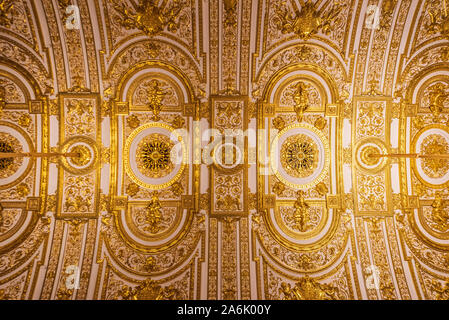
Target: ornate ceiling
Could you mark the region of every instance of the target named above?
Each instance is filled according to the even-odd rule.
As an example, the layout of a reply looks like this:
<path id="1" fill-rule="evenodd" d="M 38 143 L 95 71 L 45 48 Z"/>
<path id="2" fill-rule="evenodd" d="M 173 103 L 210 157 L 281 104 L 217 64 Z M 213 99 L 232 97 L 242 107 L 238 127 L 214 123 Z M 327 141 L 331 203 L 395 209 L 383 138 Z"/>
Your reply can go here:
<path id="1" fill-rule="evenodd" d="M 0 291 L 0 299 L 449 299 L 449 13 L 447 0 L 284 0 L 126 0 L 0 0 Z"/>

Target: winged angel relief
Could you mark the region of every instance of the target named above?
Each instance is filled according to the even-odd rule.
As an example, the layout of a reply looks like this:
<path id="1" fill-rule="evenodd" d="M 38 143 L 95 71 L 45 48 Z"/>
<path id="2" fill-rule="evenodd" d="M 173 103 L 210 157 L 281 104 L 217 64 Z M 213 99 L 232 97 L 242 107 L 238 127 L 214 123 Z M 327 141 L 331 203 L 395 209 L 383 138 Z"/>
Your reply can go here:
<path id="1" fill-rule="evenodd" d="M 278 19 L 278 27 L 282 33 L 295 33 L 302 39 L 307 40 L 312 36 L 320 31 L 327 35 L 332 29 L 332 24 L 336 19 L 342 8 L 342 6 L 338 4 L 334 4 L 331 9 L 324 14 L 317 9 L 311 0 L 300 0 L 301 9 L 295 8 L 295 17 L 288 11 L 285 1 L 281 5 L 282 9 L 278 8 L 276 14 Z"/>
<path id="2" fill-rule="evenodd" d="M 161 6 L 157 6 L 159 1 L 155 0 L 141 0 L 137 6 L 134 13 L 124 1 L 120 0 L 110 0 L 114 7 L 121 17 L 120 24 L 127 29 L 139 29 L 149 36 L 154 36 L 161 32 L 166 28 L 168 31 L 173 32 L 179 28 L 179 21 L 177 21 L 182 9 L 185 4 L 185 0 L 173 0 L 170 5 L 166 5 L 166 1 Z"/>

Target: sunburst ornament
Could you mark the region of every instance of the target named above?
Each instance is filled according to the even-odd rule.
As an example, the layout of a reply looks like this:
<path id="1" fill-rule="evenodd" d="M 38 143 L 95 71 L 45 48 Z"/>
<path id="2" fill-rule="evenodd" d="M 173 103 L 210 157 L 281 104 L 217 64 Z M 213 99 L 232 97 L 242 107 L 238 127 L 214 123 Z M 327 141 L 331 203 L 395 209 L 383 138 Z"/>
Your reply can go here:
<path id="1" fill-rule="evenodd" d="M 288 138 L 281 147 L 281 161 L 282 165 L 289 175 L 296 177 L 307 177 L 313 172 L 317 165 L 318 155 L 318 150 L 315 144 L 311 138 L 305 135 L 299 134 Z"/>
<path id="2" fill-rule="evenodd" d="M 167 137 L 159 134 L 152 134 L 141 142 L 137 151 L 137 160 L 139 168 L 147 177 L 157 178 L 165 176 L 174 168 L 170 158 L 171 156 L 171 151 L 173 144 Z"/>

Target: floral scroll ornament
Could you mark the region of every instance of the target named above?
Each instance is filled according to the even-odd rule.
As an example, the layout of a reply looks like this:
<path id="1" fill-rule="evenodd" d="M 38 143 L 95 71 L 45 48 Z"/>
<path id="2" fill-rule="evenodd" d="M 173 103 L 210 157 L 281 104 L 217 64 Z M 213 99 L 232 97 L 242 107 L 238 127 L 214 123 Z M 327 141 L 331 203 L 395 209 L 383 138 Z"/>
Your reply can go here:
<path id="1" fill-rule="evenodd" d="M 176 0 L 172 1 L 171 5 L 167 6 L 165 0 L 161 6 L 158 6 L 159 1 L 155 0 L 141 0 L 137 6 L 135 11 L 130 9 L 128 5 L 123 1 L 115 0 L 111 0 L 116 11 L 120 16 L 120 24 L 127 29 L 138 29 L 142 31 L 147 35 L 151 37 L 160 33 L 166 29 L 171 32 L 176 31 L 179 27 L 179 22 L 176 21 L 178 18 L 185 3 L 184 1 Z"/>
<path id="2" fill-rule="evenodd" d="M 278 27 L 283 34 L 291 33 L 295 33 L 302 39 L 307 40 L 320 31 L 327 35 L 332 29 L 332 24 L 336 19 L 343 6 L 335 4 L 327 13 L 323 14 L 316 8 L 314 3 L 310 0 L 300 0 L 301 9 L 295 9 L 295 16 L 288 12 L 284 2 L 284 9 L 278 9 L 276 13 L 278 20 Z"/>
<path id="3" fill-rule="evenodd" d="M 336 299 L 336 289 L 328 284 L 322 284 L 318 282 L 314 279 L 309 277 L 310 276 L 305 276 L 298 281 L 292 288 L 290 284 L 283 282 L 279 291 L 284 297 L 285 300 L 331 300 Z"/>
<path id="4" fill-rule="evenodd" d="M 125 285 L 119 290 L 116 296 L 116 299 L 120 298 L 123 300 L 172 300 L 176 299 L 179 295 L 179 291 L 171 286 L 166 287 L 162 287 L 153 280 L 147 279 L 133 289 Z"/>
<path id="5" fill-rule="evenodd" d="M 6 27 L 10 27 L 13 22 L 13 16 L 12 11 L 14 7 L 13 6 L 14 1 L 12 0 L 0 0 L 0 25 Z"/>
<path id="6" fill-rule="evenodd" d="M 235 26 L 237 22 L 236 19 L 236 14 L 237 0 L 225 0 L 223 1 L 226 14 L 225 17 L 225 24 L 229 26 Z"/>
<path id="7" fill-rule="evenodd" d="M 449 15 L 447 5 L 447 0 L 443 0 L 443 9 L 437 10 L 433 9 L 429 10 L 429 18 L 430 22 L 426 23 L 424 27 L 429 34 L 434 34 L 439 33 L 443 36 L 447 38 L 449 37 Z"/>
<path id="8" fill-rule="evenodd" d="M 438 280 L 433 279 L 431 283 L 430 289 L 435 295 L 435 299 L 438 300 L 449 300 L 449 281 L 446 280 L 446 281 L 443 287 L 441 283 L 442 282 L 436 281 Z"/>

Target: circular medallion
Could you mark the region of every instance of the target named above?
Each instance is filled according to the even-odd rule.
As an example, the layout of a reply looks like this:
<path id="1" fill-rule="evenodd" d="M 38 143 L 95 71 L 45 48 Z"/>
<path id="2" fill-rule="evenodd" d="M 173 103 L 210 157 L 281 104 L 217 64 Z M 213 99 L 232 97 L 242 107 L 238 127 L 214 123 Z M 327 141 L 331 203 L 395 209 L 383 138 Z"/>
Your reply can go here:
<path id="1" fill-rule="evenodd" d="M 9 153 L 34 152 L 33 145 L 31 139 L 25 131 L 19 127 L 9 122 L 0 122 L 0 153 Z M 4 189 L 9 188 L 23 180 L 30 170 L 34 162 L 30 157 L 7 157 L 5 158 L 0 158 L 0 189 Z"/>
<path id="2" fill-rule="evenodd" d="M 230 142 L 224 142 L 226 143 L 221 143 L 217 145 L 213 150 L 212 158 L 214 162 L 215 167 L 220 171 L 235 172 L 241 169 L 244 162 L 242 148 L 244 147 Z"/>
<path id="3" fill-rule="evenodd" d="M 281 165 L 291 177 L 304 178 L 310 176 L 316 168 L 318 164 L 318 149 L 316 143 L 308 136 L 304 134 L 299 134 L 288 137 L 281 147 Z"/>
<path id="4" fill-rule="evenodd" d="M 142 187 L 153 190 L 166 188 L 175 182 L 181 175 L 187 161 L 187 150 L 184 142 L 182 138 L 171 126 L 161 123 L 152 122 L 143 125 L 135 129 L 129 136 L 126 142 L 124 152 L 124 163 L 126 172 L 132 181 Z"/>
<path id="5" fill-rule="evenodd" d="M 99 153 L 98 149 L 96 145 L 95 141 L 90 138 L 83 136 L 76 136 L 68 139 L 64 142 L 61 148 L 61 153 L 74 153 L 78 154 L 77 156 L 65 157 L 60 157 L 61 163 L 65 170 L 73 174 L 78 175 L 83 175 L 88 173 L 95 169 L 98 163 Z"/>
<path id="6" fill-rule="evenodd" d="M 149 135 L 139 142 L 137 149 L 137 154 L 136 158 L 138 167 L 145 176 L 152 178 L 159 178 L 164 177 L 170 173 L 173 170 L 174 166 L 170 159 L 170 154 L 173 147 L 174 143 L 170 141 L 169 137 L 156 133 Z"/>
<path id="7" fill-rule="evenodd" d="M 375 157 L 372 155 L 380 154 L 384 154 L 388 153 L 385 145 L 380 139 L 374 138 L 368 138 L 362 140 L 356 144 L 355 149 L 355 153 L 356 163 L 359 168 L 364 171 L 372 173 L 376 173 L 384 168 L 388 161 L 388 158 L 384 157 Z"/>
<path id="8" fill-rule="evenodd" d="M 412 152 L 425 155 L 445 154 L 449 154 L 449 130 L 446 126 L 439 124 L 435 124 L 426 127 L 419 131 L 415 136 L 412 142 Z M 416 175 L 421 182 L 428 187 L 441 188 L 449 185 L 449 159 L 439 158 L 417 158 L 412 161 L 412 167 Z"/>
<path id="9" fill-rule="evenodd" d="M 328 170 L 329 164 L 329 147 L 327 139 L 321 131 L 306 123 L 298 123 L 286 127 L 275 137 L 271 146 L 271 168 L 280 181 L 289 186 L 296 189 L 304 189 L 309 188 L 317 184 L 323 180 Z"/>

